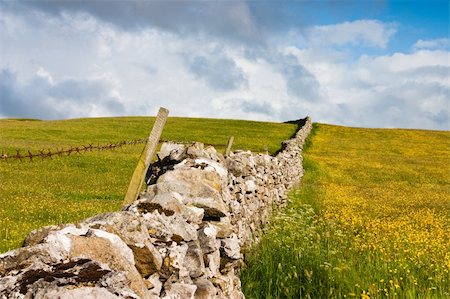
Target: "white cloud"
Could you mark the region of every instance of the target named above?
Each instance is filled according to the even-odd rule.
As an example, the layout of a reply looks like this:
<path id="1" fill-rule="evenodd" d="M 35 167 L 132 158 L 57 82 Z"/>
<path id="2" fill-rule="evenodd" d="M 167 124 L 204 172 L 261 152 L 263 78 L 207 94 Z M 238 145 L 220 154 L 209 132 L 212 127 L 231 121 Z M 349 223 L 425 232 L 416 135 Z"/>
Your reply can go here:
<path id="1" fill-rule="evenodd" d="M 396 24 L 392 23 L 385 23 L 375 20 L 358 20 L 356 21 L 339 23 L 339 24 L 316 26 L 309 28 L 306 32 L 306 41 L 314 46 L 329 45 L 335 45 L 340 46 L 347 45 L 385 48 L 390 39 L 396 32 Z"/>
<path id="2" fill-rule="evenodd" d="M 450 39 L 448 38 L 439 38 L 441 39 L 423 40 L 421 39 L 416 42 L 413 46 L 413 48 L 417 50 L 424 49 L 432 49 L 430 50 L 437 49 L 449 49 L 450 45 Z"/>
<path id="3" fill-rule="evenodd" d="M 85 12 L 54 14 L 28 13 L 19 17 L 4 11 L 0 13 L 0 38 L 2 59 L 0 63 L 0 116 L 59 118 L 84 116 L 119 115 L 154 115 L 160 105 L 169 108 L 171 115 L 203 117 L 238 118 L 274 121 L 283 121 L 311 115 L 315 121 L 358 126 L 389 127 L 448 128 L 449 51 L 423 49 L 410 53 L 396 53 L 391 55 L 354 57 L 349 50 L 319 45 L 355 45 L 359 43 L 372 47 L 384 47 L 395 32 L 395 25 L 371 20 L 365 20 L 311 28 L 308 37 L 316 42 L 300 47 L 281 35 L 268 40 L 278 42 L 270 47 L 245 43 L 237 45 L 223 39 L 199 34 L 181 34 L 175 30 L 163 30 L 158 27 L 148 27 L 137 30 L 126 30 Z M 246 14 L 249 23 L 245 30 L 252 30 L 252 15 L 242 7 L 236 6 L 240 13 Z"/>
<path id="4" fill-rule="evenodd" d="M 449 112 L 450 84 L 449 80 L 450 68 L 448 64 L 449 52 L 437 51 L 420 51 L 409 54 L 399 53 L 389 55 L 369 57 L 365 55 L 354 63 L 349 59 L 346 63 L 333 61 L 333 58 L 321 59 L 320 53 L 316 58 L 311 50 L 303 50 L 291 48 L 288 51 L 297 56 L 314 75 L 327 94 L 328 105 L 337 109 L 326 116 L 321 110 L 317 111 L 318 118 L 327 118 L 333 122 L 347 125 L 377 127 L 393 127 L 449 129 Z"/>

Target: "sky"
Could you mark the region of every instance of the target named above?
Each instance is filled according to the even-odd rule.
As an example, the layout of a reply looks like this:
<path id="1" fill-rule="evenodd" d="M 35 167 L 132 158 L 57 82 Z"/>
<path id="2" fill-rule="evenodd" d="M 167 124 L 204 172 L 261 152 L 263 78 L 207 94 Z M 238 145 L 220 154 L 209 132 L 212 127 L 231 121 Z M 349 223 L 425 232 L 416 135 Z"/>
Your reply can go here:
<path id="1" fill-rule="evenodd" d="M 14 117 L 48 119 L 129 115 L 154 116 L 161 106 L 169 109 L 171 116 L 243 119 L 279 122 L 298 119 L 310 115 L 313 121 L 347 126 L 450 130 L 450 9 L 448 1 L 430 0 L 390 1 L 386 0 L 244 1 L 37 1 L 0 1 L 0 118 Z"/>

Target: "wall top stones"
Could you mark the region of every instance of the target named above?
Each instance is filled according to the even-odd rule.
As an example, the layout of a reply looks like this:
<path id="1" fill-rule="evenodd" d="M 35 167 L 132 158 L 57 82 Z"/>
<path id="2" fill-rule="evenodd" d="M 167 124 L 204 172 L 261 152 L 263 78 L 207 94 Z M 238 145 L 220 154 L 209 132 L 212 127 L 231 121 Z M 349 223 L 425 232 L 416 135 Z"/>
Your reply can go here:
<path id="1" fill-rule="evenodd" d="M 235 152 L 225 157 L 212 148 L 196 143 L 189 145 L 164 142 L 158 155 L 158 161 L 152 164 L 147 175 L 148 187 L 136 201 L 117 212 L 101 214 L 74 224 L 44 227 L 29 234 L 24 243 L 24 247 L 0 255 L 0 298 L 239 298 L 243 298 L 238 272 L 243 262 L 242 250 L 258 241 L 263 227 L 267 222 L 272 211 L 284 207 L 287 202 L 287 190 L 299 182 L 303 174 L 301 153 L 304 142 L 311 129 L 310 117 L 300 121 L 302 125 L 292 139 L 283 142 L 283 149 L 275 156 L 256 154 L 246 151 Z"/>

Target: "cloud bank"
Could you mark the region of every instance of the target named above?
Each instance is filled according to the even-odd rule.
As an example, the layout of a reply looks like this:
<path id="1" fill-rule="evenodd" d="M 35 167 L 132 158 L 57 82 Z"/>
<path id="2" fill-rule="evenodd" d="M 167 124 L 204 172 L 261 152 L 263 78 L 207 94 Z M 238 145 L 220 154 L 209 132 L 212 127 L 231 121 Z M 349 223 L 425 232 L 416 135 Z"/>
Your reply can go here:
<path id="1" fill-rule="evenodd" d="M 159 106 L 168 107 L 172 115 L 202 117 L 239 118 L 272 121 L 283 121 L 311 115 L 315 121 L 354 126 L 449 129 L 449 51 L 447 38 L 417 40 L 406 52 L 388 52 L 390 43 L 399 33 L 401 23 L 364 19 L 324 25 L 301 24 L 264 17 L 270 15 L 279 17 L 284 15 L 279 9 L 270 14 L 267 6 L 243 2 L 120 2 L 39 1 L 20 3 L 0 1 L 0 117 L 30 117 L 46 119 L 58 119 L 70 117 L 155 114 Z"/>

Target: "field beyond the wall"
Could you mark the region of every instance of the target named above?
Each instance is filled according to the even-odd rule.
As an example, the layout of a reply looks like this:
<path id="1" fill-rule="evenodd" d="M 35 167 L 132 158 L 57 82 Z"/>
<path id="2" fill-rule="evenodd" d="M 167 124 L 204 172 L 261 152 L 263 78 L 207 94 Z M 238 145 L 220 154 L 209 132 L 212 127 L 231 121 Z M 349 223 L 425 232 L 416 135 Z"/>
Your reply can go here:
<path id="1" fill-rule="evenodd" d="M 10 159 L 6 161 L 0 160 L 0 253 L 19 247 L 26 236 L 31 230 L 47 225 L 72 222 L 103 212 L 114 211 L 120 208 L 132 174 L 144 145 L 125 146 L 114 150 L 95 151 L 42 159 L 35 157 L 31 163 L 28 158 L 21 161 Z M 28 150 L 37 154 L 41 149 L 46 151 L 92 144 L 96 146 L 124 141 L 147 138 L 155 118 L 137 117 L 121 117 L 119 118 L 96 118 L 55 121 L 21 120 L 0 120 L 0 152 L 14 155 L 18 149 L 25 156 Z M 161 139 L 185 142 L 198 141 L 215 147 L 219 152 L 223 152 L 229 136 L 234 136 L 233 150 L 240 149 L 263 152 L 267 149 L 271 154 L 280 149 L 282 141 L 288 139 L 295 133 L 296 125 L 290 124 L 232 120 L 181 118 L 169 117 Z"/>
<path id="2" fill-rule="evenodd" d="M 352 128 L 315 124 L 313 132 L 308 139 L 303 153 L 305 173 L 300 189 L 290 192 L 291 202 L 287 210 L 274 218 L 259 246 L 247 254 L 247 267 L 241 275 L 244 294 L 250 298 L 450 298 L 450 284 L 449 280 L 450 258 L 450 132 L 417 130 Z"/>

